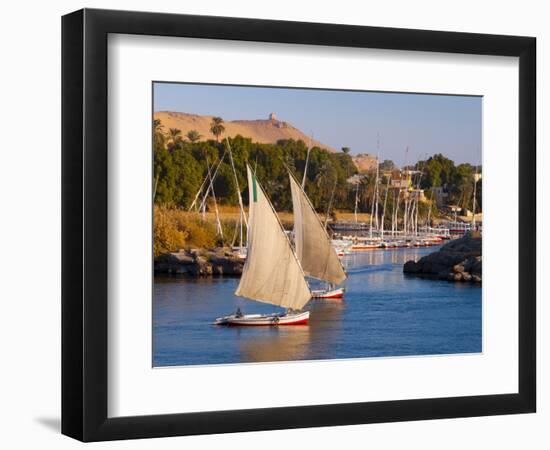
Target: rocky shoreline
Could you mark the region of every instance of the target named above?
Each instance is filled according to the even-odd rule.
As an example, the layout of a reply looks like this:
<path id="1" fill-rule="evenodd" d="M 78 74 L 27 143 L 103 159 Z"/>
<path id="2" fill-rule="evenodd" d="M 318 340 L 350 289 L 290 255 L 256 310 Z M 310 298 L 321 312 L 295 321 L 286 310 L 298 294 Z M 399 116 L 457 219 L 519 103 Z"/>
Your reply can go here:
<path id="1" fill-rule="evenodd" d="M 154 270 L 155 274 L 160 274 L 190 276 L 194 277 L 223 275 L 224 276 L 241 276 L 244 264 L 244 259 L 238 257 L 228 248 L 217 248 L 215 249 L 190 249 L 169 253 L 156 257 L 154 261 Z"/>
<path id="2" fill-rule="evenodd" d="M 427 255 L 421 258 L 417 261 L 412 260 L 405 263 L 403 269 L 404 273 L 419 276 L 435 277 L 439 279 L 451 281 L 481 283 L 482 281 L 482 259 L 481 255 L 482 245 L 482 239 L 480 233 L 468 233 L 464 237 L 451 241 L 444 245 L 436 252 Z"/>

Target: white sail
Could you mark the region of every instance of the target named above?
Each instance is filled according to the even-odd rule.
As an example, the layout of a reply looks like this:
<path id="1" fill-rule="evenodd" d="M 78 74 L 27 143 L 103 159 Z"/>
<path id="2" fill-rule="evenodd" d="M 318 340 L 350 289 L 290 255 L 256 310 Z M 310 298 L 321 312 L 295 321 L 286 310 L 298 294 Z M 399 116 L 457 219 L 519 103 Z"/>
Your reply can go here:
<path id="1" fill-rule="evenodd" d="M 248 166 L 247 170 L 249 190 L 249 218 L 247 256 L 240 282 L 235 294 L 244 297 L 262 302 L 299 310 L 310 300 L 311 296 L 302 268 L 271 204 Z"/>
<path id="2" fill-rule="evenodd" d="M 339 284 L 347 278 L 324 226 L 304 191 L 289 172 L 294 216 L 294 237 L 296 252 L 304 273 L 308 276 L 335 284 Z"/>

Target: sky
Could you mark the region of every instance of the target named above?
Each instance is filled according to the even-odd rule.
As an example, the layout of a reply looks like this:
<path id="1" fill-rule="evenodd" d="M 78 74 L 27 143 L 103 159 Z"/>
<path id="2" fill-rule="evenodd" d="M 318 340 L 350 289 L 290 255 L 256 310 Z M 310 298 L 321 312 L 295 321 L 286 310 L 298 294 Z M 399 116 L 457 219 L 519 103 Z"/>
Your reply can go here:
<path id="1" fill-rule="evenodd" d="M 481 164 L 482 97 L 461 96 L 310 89 L 299 89 L 175 83 L 154 83 L 154 111 L 172 111 L 219 116 L 226 120 L 243 120 L 266 119 L 273 111 L 279 120 L 286 121 L 317 140 L 338 150 L 344 147 L 351 147 L 351 154 L 379 152 L 380 160 L 391 159 L 400 167 L 440 152 L 457 163 Z"/>

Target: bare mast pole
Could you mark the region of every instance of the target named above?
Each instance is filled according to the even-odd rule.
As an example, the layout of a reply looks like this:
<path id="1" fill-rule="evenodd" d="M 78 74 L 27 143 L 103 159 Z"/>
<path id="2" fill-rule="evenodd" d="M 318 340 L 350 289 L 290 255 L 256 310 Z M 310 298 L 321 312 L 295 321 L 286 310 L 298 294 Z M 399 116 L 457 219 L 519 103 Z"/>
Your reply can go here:
<path id="1" fill-rule="evenodd" d="M 204 187 L 208 180 L 208 174 L 204 179 L 191 205 L 188 209 L 188 211 L 191 211 L 196 204 L 197 201 Z M 214 172 L 213 179 L 215 179 L 217 175 L 217 173 L 225 156 L 225 152 L 224 152 L 221 159 L 220 159 L 216 168 Z M 200 210 L 200 206 L 198 209 Z"/>
<path id="2" fill-rule="evenodd" d="M 311 133 L 309 141 L 309 145 L 307 151 L 305 164 L 303 177 L 302 182 L 302 189 L 305 189 L 305 185 L 307 173 L 308 163 L 311 149 L 312 145 L 313 133 Z"/>
<path id="3" fill-rule="evenodd" d="M 388 177 L 388 181 L 387 181 L 383 207 L 381 222 L 381 236 L 383 240 L 384 234 L 384 222 L 386 209 L 388 194 L 390 182 Z"/>
<path id="4" fill-rule="evenodd" d="M 379 160 L 380 152 L 380 137 L 378 131 L 377 133 L 377 155 L 376 174 L 375 193 L 376 191 L 375 206 L 375 228 L 379 231 L 380 231 L 379 226 L 378 205 L 379 201 L 379 172 L 380 158 Z"/>
<path id="5" fill-rule="evenodd" d="M 158 172 L 155 178 L 155 181 L 153 191 L 153 204 L 154 202 L 156 197 L 156 193 L 159 179 L 160 173 L 161 172 Z"/>
<path id="6" fill-rule="evenodd" d="M 474 181 L 473 200 L 473 210 L 472 231 L 475 231 L 476 227 L 476 196 L 477 176 L 477 165 L 475 168 Z"/>
<path id="7" fill-rule="evenodd" d="M 404 218 L 403 231 L 404 237 L 405 237 L 407 233 L 408 217 L 409 202 L 408 195 L 404 197 Z M 405 166 L 405 171 L 407 171 L 408 155 L 409 148 L 407 145 L 406 149 Z M 408 194 L 409 189 L 408 188 L 408 176 L 406 173 L 406 178 L 407 186 L 405 191 Z"/>
<path id="8" fill-rule="evenodd" d="M 359 222 L 358 221 L 357 213 L 358 213 L 359 192 L 359 187 L 360 181 L 358 180 L 356 184 L 355 203 L 354 211 L 354 215 L 355 223 Z"/>
<path id="9" fill-rule="evenodd" d="M 233 173 L 237 192 L 239 205 L 240 209 L 239 226 L 240 230 L 240 238 L 239 245 L 242 252 L 243 246 L 243 220 L 248 230 L 248 222 L 244 211 L 244 207 L 240 188 L 232 154 L 231 146 L 227 137 L 225 139 L 229 151 L 229 155 Z"/>
<path id="10" fill-rule="evenodd" d="M 213 180 L 211 176 L 211 172 L 209 162 L 207 157 L 206 159 L 208 170 L 208 174 L 210 181 L 210 190 L 212 193 L 212 195 L 214 203 L 216 218 L 217 224 L 217 231 L 221 238 L 223 239 L 223 230 L 221 224 L 218 207 L 217 203 L 214 189 Z M 206 200 L 206 195 L 205 198 Z M 204 211 L 203 214 L 204 216 Z"/>
<path id="11" fill-rule="evenodd" d="M 334 198 L 336 186 L 337 186 L 337 179 L 336 177 L 334 184 L 326 214 L 326 215 L 324 226 L 326 230 L 328 223 L 328 222 L 330 215 Z"/>
<path id="12" fill-rule="evenodd" d="M 428 233 L 428 227 L 430 227 L 430 220 L 431 212 L 433 201 L 433 188 L 432 188 L 430 196 L 430 203 L 427 218 L 426 223 L 427 231 Z"/>

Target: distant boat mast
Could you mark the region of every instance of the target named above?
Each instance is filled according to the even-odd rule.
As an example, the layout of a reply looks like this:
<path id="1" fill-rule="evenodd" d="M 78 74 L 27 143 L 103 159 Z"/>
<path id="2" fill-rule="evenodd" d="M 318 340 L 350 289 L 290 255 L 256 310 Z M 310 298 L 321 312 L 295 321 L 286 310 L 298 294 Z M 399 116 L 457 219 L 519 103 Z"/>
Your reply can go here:
<path id="1" fill-rule="evenodd" d="M 305 183 L 307 174 L 308 164 L 310 153 L 312 147 L 313 133 L 311 133 L 309 141 L 309 143 L 307 151 L 305 164 L 303 176 L 301 186 L 303 190 L 305 187 Z"/>

